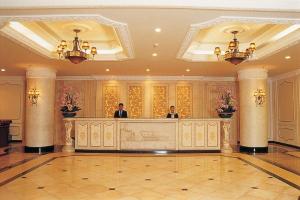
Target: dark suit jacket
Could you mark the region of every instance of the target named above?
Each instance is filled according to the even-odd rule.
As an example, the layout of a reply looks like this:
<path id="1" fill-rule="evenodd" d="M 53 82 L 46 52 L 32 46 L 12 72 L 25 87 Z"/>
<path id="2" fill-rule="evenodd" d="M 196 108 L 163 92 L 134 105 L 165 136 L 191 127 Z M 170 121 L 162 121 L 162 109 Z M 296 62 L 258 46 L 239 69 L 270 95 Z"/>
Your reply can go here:
<path id="1" fill-rule="evenodd" d="M 114 117 L 115 118 L 127 118 L 127 111 L 123 110 L 122 111 L 122 116 L 119 116 L 119 110 L 117 110 L 116 112 L 115 110 Z"/>
<path id="2" fill-rule="evenodd" d="M 177 113 L 175 113 L 174 116 L 174 118 L 178 118 L 179 117 Z M 167 118 L 171 118 L 171 113 L 168 113 L 167 116 Z"/>

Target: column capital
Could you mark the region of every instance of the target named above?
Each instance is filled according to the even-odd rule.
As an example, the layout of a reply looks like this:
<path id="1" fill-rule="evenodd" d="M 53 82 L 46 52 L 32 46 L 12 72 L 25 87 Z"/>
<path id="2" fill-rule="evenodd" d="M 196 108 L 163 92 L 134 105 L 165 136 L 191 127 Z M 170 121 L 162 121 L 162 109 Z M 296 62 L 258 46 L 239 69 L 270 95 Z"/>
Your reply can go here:
<path id="1" fill-rule="evenodd" d="M 31 67 L 33 68 L 28 68 L 26 74 L 26 78 L 48 78 L 55 79 L 56 77 L 56 70 L 50 68 L 36 67 Z"/>
<path id="2" fill-rule="evenodd" d="M 268 70 L 263 68 L 248 68 L 246 69 L 242 69 L 238 71 L 238 80 L 251 79 L 267 79 L 268 77 Z"/>

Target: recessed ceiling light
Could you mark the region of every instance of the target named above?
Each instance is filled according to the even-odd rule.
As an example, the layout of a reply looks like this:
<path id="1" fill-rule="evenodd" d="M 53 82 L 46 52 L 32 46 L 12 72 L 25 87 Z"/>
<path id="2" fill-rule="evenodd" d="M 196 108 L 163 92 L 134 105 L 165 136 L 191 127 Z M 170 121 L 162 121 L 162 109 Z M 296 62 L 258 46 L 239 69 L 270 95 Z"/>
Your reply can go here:
<path id="1" fill-rule="evenodd" d="M 151 70 L 148 68 L 145 70 L 148 72 Z"/>
<path id="2" fill-rule="evenodd" d="M 109 72 L 111 70 L 108 68 L 107 67 L 106 72 Z"/>
<path id="3" fill-rule="evenodd" d="M 161 28 L 155 28 L 155 30 L 154 28 L 155 32 L 159 33 L 160 31 L 161 33 Z"/>
<path id="4" fill-rule="evenodd" d="M 152 56 L 155 57 L 159 54 L 156 53 L 152 53 Z"/>
<path id="5" fill-rule="evenodd" d="M 155 43 L 154 42 L 153 47 L 158 47 L 159 45 L 159 43 Z"/>
<path id="6" fill-rule="evenodd" d="M 291 56 L 285 56 L 285 59 L 291 59 Z"/>
<path id="7" fill-rule="evenodd" d="M 7 70 L 5 69 L 1 69 L 2 72 L 5 72 Z"/>
<path id="8" fill-rule="evenodd" d="M 190 69 L 186 69 L 186 72 L 190 72 Z"/>

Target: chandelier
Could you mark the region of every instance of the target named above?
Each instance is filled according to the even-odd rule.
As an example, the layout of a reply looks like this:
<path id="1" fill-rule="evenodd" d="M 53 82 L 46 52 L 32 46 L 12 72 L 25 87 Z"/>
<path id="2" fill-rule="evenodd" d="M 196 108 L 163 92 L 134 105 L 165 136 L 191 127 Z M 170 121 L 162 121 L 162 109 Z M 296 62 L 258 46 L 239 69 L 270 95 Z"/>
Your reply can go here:
<path id="1" fill-rule="evenodd" d="M 80 46 L 81 42 L 78 37 L 77 35 L 80 31 L 79 29 L 75 29 L 72 31 L 74 31 L 76 35 L 73 41 L 73 50 L 67 50 L 67 44 L 66 40 L 62 40 L 58 46 L 57 48 L 57 52 L 59 56 L 59 58 L 64 58 L 70 60 L 72 63 L 77 64 L 82 62 L 88 59 L 93 58 L 97 54 L 97 50 L 96 47 L 91 47 L 91 50 L 89 44 L 87 41 L 83 41 L 82 44 L 81 48 Z"/>
<path id="2" fill-rule="evenodd" d="M 234 36 L 233 40 L 229 42 L 228 49 L 225 53 L 224 58 L 224 60 L 229 62 L 235 65 L 239 64 L 244 61 L 246 60 L 253 55 L 253 53 L 256 49 L 255 43 L 250 43 L 249 49 L 248 47 L 245 52 L 243 52 L 239 51 L 239 42 L 236 37 L 236 36 L 238 33 L 238 31 L 233 31 L 231 32 Z M 221 54 L 221 50 L 220 47 L 215 47 L 214 54 L 220 59 Z"/>

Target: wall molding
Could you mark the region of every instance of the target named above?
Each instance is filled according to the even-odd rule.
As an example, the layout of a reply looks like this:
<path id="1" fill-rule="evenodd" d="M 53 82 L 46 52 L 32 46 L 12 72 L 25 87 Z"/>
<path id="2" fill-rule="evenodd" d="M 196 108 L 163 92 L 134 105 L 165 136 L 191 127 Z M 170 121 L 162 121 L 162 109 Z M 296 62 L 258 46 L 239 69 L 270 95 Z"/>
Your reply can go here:
<path id="1" fill-rule="evenodd" d="M 113 80 L 134 81 L 141 81 L 145 80 L 150 81 L 222 81 L 235 82 L 237 78 L 233 77 L 222 77 L 202 76 L 106 76 L 100 76 L 97 75 L 93 76 L 57 76 L 56 80 L 106 80 L 104 81 Z"/>
<path id="2" fill-rule="evenodd" d="M 268 78 L 272 81 L 275 81 L 288 78 L 293 77 L 300 75 L 300 69 L 297 69 L 286 73 L 271 77 L 272 78 Z"/>

